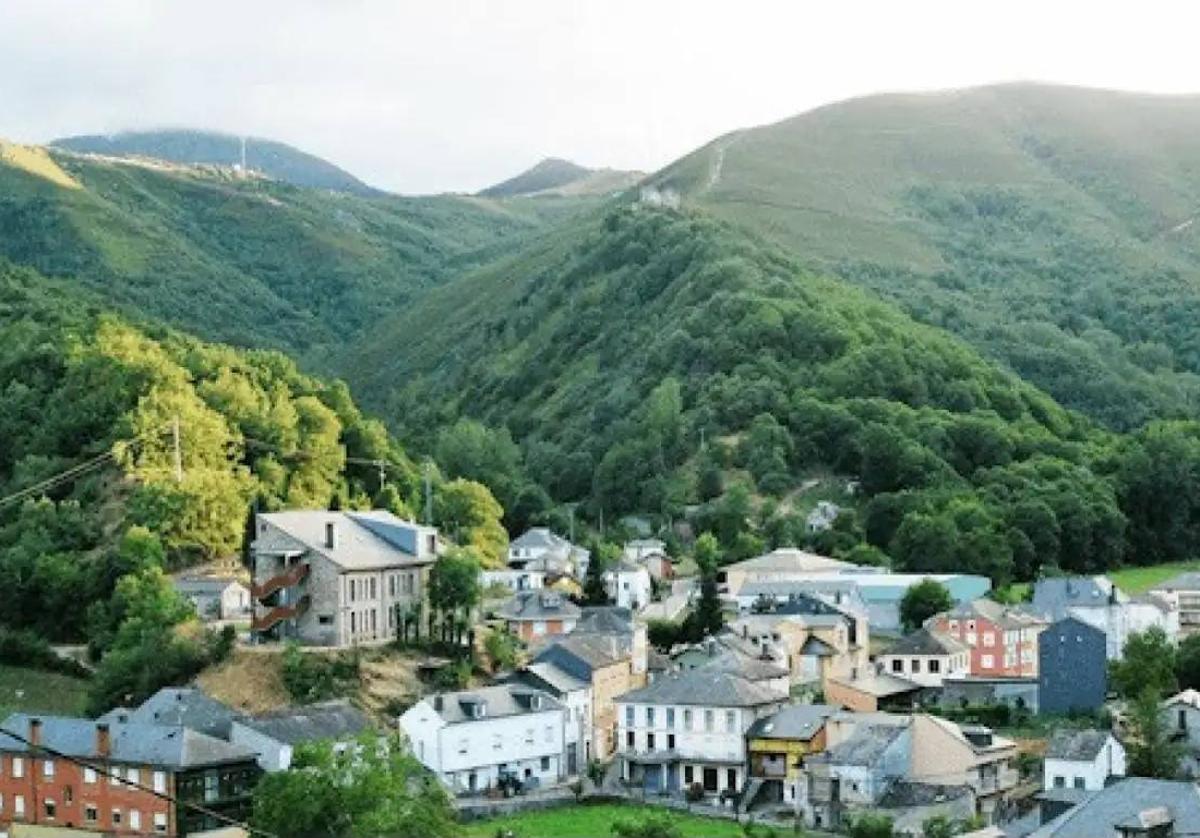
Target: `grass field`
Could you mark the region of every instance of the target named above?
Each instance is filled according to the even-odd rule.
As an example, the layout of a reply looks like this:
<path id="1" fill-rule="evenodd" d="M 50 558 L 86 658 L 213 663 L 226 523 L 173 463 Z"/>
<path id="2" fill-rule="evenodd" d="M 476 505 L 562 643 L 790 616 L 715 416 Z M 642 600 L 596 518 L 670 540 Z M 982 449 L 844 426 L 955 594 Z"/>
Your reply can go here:
<path id="1" fill-rule="evenodd" d="M 1200 561 L 1188 561 L 1141 567 L 1124 568 L 1110 573 L 1110 577 L 1122 591 L 1128 594 L 1137 594 L 1145 592 L 1154 586 L 1180 573 L 1188 571 L 1200 571 Z"/>
<path id="2" fill-rule="evenodd" d="M 477 821 L 464 825 L 461 834 L 466 838 L 492 838 L 501 830 L 510 830 L 521 838 L 605 838 L 612 835 L 611 824 L 619 818 L 633 819 L 645 813 L 665 810 L 629 804 L 598 804 L 569 806 Z M 732 821 L 704 817 L 673 811 L 668 814 L 678 826 L 683 838 L 742 838 L 741 826 Z"/>
<path id="3" fill-rule="evenodd" d="M 66 715 L 82 715 L 86 706 L 88 684 L 83 680 L 60 674 L 8 666 L 0 666 L 0 719 L 13 712 L 33 712 Z"/>

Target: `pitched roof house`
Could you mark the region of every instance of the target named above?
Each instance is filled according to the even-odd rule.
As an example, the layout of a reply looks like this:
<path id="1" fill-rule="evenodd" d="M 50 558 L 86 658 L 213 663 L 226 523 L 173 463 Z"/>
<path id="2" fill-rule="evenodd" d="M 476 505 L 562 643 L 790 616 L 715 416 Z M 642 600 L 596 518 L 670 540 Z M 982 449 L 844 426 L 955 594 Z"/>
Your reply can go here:
<path id="1" fill-rule="evenodd" d="M 519 591 L 497 610 L 497 615 L 506 622 L 509 630 L 522 640 L 531 641 L 547 636 L 566 634 L 575 628 L 581 613 L 580 608 L 559 593 L 545 590 Z"/>
<path id="2" fill-rule="evenodd" d="M 941 687 L 944 678 L 965 675 L 969 667 L 970 651 L 967 647 L 953 638 L 935 633 L 926 627 L 910 633 L 893 644 L 877 658 L 881 671 L 904 678 L 926 687 Z"/>
<path id="3" fill-rule="evenodd" d="M 1127 778 L 1091 795 L 1065 813 L 1030 833 L 1029 838 L 1171 838 L 1200 834 L 1200 791 L 1194 783 L 1140 778 Z"/>
<path id="4" fill-rule="evenodd" d="M 1106 576 L 1070 577 L 1043 579 L 1035 583 L 1032 607 L 1052 620 L 1074 617 L 1095 626 L 1106 634 L 1106 653 L 1109 660 L 1120 659 L 1126 641 L 1131 634 L 1153 627 L 1161 628 L 1171 640 L 1177 639 L 1180 628 L 1180 613 L 1169 600 L 1156 597 L 1131 597 L 1120 590 Z"/>
<path id="5" fill-rule="evenodd" d="M 1108 730 L 1070 730 L 1065 729 L 1055 731 L 1049 740 L 1044 757 L 1044 790 L 1069 788 L 1087 791 L 1097 791 L 1105 787 L 1111 777 L 1124 777 L 1126 770 L 1126 755 L 1124 746 Z"/>
<path id="6" fill-rule="evenodd" d="M 364 713 L 342 698 L 298 707 L 291 707 L 260 714 L 238 718 L 233 721 L 230 737 L 231 741 L 257 752 L 259 765 L 266 771 L 281 771 L 290 768 L 296 746 L 323 741 L 330 741 L 339 749 L 350 746 L 360 735 L 372 729 L 372 724 Z"/>

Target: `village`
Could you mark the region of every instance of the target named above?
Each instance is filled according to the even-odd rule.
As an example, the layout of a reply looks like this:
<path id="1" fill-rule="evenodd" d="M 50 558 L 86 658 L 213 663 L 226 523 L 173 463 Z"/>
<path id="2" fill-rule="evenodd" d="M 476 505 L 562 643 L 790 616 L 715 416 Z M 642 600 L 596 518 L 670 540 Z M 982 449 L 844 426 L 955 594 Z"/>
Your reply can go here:
<path id="1" fill-rule="evenodd" d="M 291 510 L 257 515 L 249 572 L 222 576 L 180 575 L 174 585 L 209 622 L 249 620 L 239 644 L 262 655 L 284 647 L 306 654 L 402 647 L 430 669 L 425 689 L 406 706 L 371 713 L 344 698 L 255 713 L 224 703 L 195 685 L 164 688 L 136 707 L 114 707 L 96 720 L 20 713 L 5 720 L 0 745 L 0 810 L 10 824 L 75 826 L 100 833 L 200 834 L 249 817 L 253 786 L 265 775 L 292 770 L 293 753 L 318 741 L 345 750 L 366 736 L 398 739 L 451 796 L 464 823 L 598 800 L 650 805 L 771 827 L 864 835 L 873 822 L 901 836 L 1092 836 L 1116 825 L 1122 836 L 1180 835 L 1200 829 L 1200 799 L 1192 781 L 1135 777 L 1129 702 L 1120 701 L 1110 677 L 1127 651 L 1150 639 L 1174 645 L 1200 625 L 1200 574 L 1185 574 L 1131 598 L 1105 577 L 1049 577 L 1034 583 L 1028 600 L 1007 605 L 991 598 L 991 579 L 965 574 L 897 573 L 788 548 L 682 575 L 683 560 L 652 534 L 628 540 L 609 562 L 547 528 L 534 527 L 510 542 L 505 569 L 473 570 L 477 578 L 454 581 L 440 532 L 382 511 Z M 1157 703 L 1158 727 L 1181 779 L 1200 766 L 1200 693 L 1187 690 Z M 201 802 L 202 813 L 166 801 L 167 788 Z"/>

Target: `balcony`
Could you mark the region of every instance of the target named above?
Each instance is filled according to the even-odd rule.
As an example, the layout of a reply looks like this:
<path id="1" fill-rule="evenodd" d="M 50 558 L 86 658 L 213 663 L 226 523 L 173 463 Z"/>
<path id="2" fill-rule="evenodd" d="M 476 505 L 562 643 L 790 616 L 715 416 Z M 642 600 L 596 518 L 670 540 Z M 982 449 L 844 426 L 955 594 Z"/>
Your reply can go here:
<path id="1" fill-rule="evenodd" d="M 295 586 L 306 579 L 310 571 L 310 565 L 306 562 L 294 565 L 281 573 L 267 579 L 260 583 L 251 584 L 251 593 L 254 598 L 261 601 L 269 597 L 281 589 Z"/>
<path id="2" fill-rule="evenodd" d="M 253 632 L 266 632 L 284 620 L 295 618 L 306 612 L 310 603 L 310 596 L 304 595 L 295 604 L 276 606 L 262 615 L 255 615 L 250 625 Z"/>

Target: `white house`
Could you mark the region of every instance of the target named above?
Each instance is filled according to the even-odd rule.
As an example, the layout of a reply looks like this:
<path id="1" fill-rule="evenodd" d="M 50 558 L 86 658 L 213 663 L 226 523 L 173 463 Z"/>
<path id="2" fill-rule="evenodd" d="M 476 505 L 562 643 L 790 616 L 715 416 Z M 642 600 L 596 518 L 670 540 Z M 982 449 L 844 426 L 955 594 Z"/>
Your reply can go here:
<path id="1" fill-rule="evenodd" d="M 604 578 L 608 594 L 612 602 L 619 607 L 636 611 L 650 603 L 652 599 L 652 590 L 650 574 L 645 567 L 634 564 L 626 560 L 621 560 L 612 568 L 605 572 Z"/>
<path id="2" fill-rule="evenodd" d="M 665 554 L 666 546 L 664 542 L 658 539 L 649 538 L 631 540 L 624 545 L 623 552 L 624 557 L 632 562 L 639 563 L 652 556 Z"/>
<path id="3" fill-rule="evenodd" d="M 564 750 L 565 706 L 545 692 L 511 683 L 467 691 L 438 694 L 423 699 L 399 717 L 399 726 L 410 742 L 413 754 L 453 792 L 468 794 L 482 792 L 497 785 L 502 777 L 513 777 L 525 784 L 554 785 L 565 778 Z"/>
<path id="4" fill-rule="evenodd" d="M 1200 693 L 1193 689 L 1186 689 L 1162 703 L 1162 719 L 1165 729 L 1169 730 L 1186 748 L 1181 765 L 1184 774 L 1193 778 L 1200 777 Z"/>
<path id="5" fill-rule="evenodd" d="M 372 728 L 366 715 L 345 700 L 334 700 L 295 708 L 287 708 L 254 716 L 240 716 L 233 719 L 229 740 L 257 753 L 259 766 L 266 772 L 282 771 L 290 768 L 295 748 L 303 744 L 324 741 L 333 742 L 336 751 L 353 745 L 359 735 Z"/>
<path id="6" fill-rule="evenodd" d="M 1126 772 L 1126 750 L 1110 731 L 1100 730 L 1058 730 L 1052 735 L 1046 750 L 1044 764 L 1044 790 L 1068 788 L 1089 791 L 1102 791 L 1110 777 L 1124 777 Z"/>
<path id="7" fill-rule="evenodd" d="M 508 565 L 513 568 L 525 568 L 570 575 L 583 576 L 590 554 L 587 550 L 574 544 L 544 527 L 536 527 L 528 530 L 509 544 L 508 557 Z"/>
<path id="8" fill-rule="evenodd" d="M 1106 634 L 1108 659 L 1115 660 L 1121 657 L 1125 643 L 1130 635 L 1154 627 L 1161 628 L 1172 643 L 1178 639 L 1180 627 L 1179 607 L 1164 597 L 1132 598 L 1117 588 L 1106 576 L 1090 577 L 1067 577 L 1044 579 L 1035 584 L 1032 607 L 1055 621 L 1072 616 L 1101 630 Z"/>
<path id="9" fill-rule="evenodd" d="M 199 577 L 185 576 L 176 578 L 173 583 L 177 592 L 192 603 L 199 617 L 203 620 L 232 620 L 240 618 L 248 618 L 250 614 L 251 598 L 250 589 L 239 580 L 227 577 Z"/>
<path id="10" fill-rule="evenodd" d="M 550 660 L 538 660 L 521 668 L 511 675 L 508 681 L 546 692 L 561 703 L 565 707 L 564 726 L 564 771 L 567 776 L 579 775 L 593 754 L 593 693 L 591 680 L 582 679 Z"/>
<path id="11" fill-rule="evenodd" d="M 693 786 L 699 786 L 710 799 L 742 792 L 747 780 L 746 732 L 757 719 L 773 713 L 787 701 L 787 695 L 714 667 L 699 667 L 691 670 L 661 675 L 650 684 L 617 697 L 618 750 L 624 779 L 650 792 L 680 795 Z"/>
<path id="12" fill-rule="evenodd" d="M 948 677 L 962 678 L 970 673 L 970 648 L 949 636 L 935 633 L 927 628 L 922 628 L 905 636 L 891 646 L 878 657 L 879 669 L 889 674 L 905 678 L 926 687 L 941 687 L 944 679 Z"/>
<path id="13" fill-rule="evenodd" d="M 502 586 L 514 593 L 521 591 L 542 589 L 545 585 L 545 572 L 538 570 L 512 568 L 508 569 L 491 570 L 485 569 L 480 572 L 480 586 L 485 589 L 496 586 Z"/>

